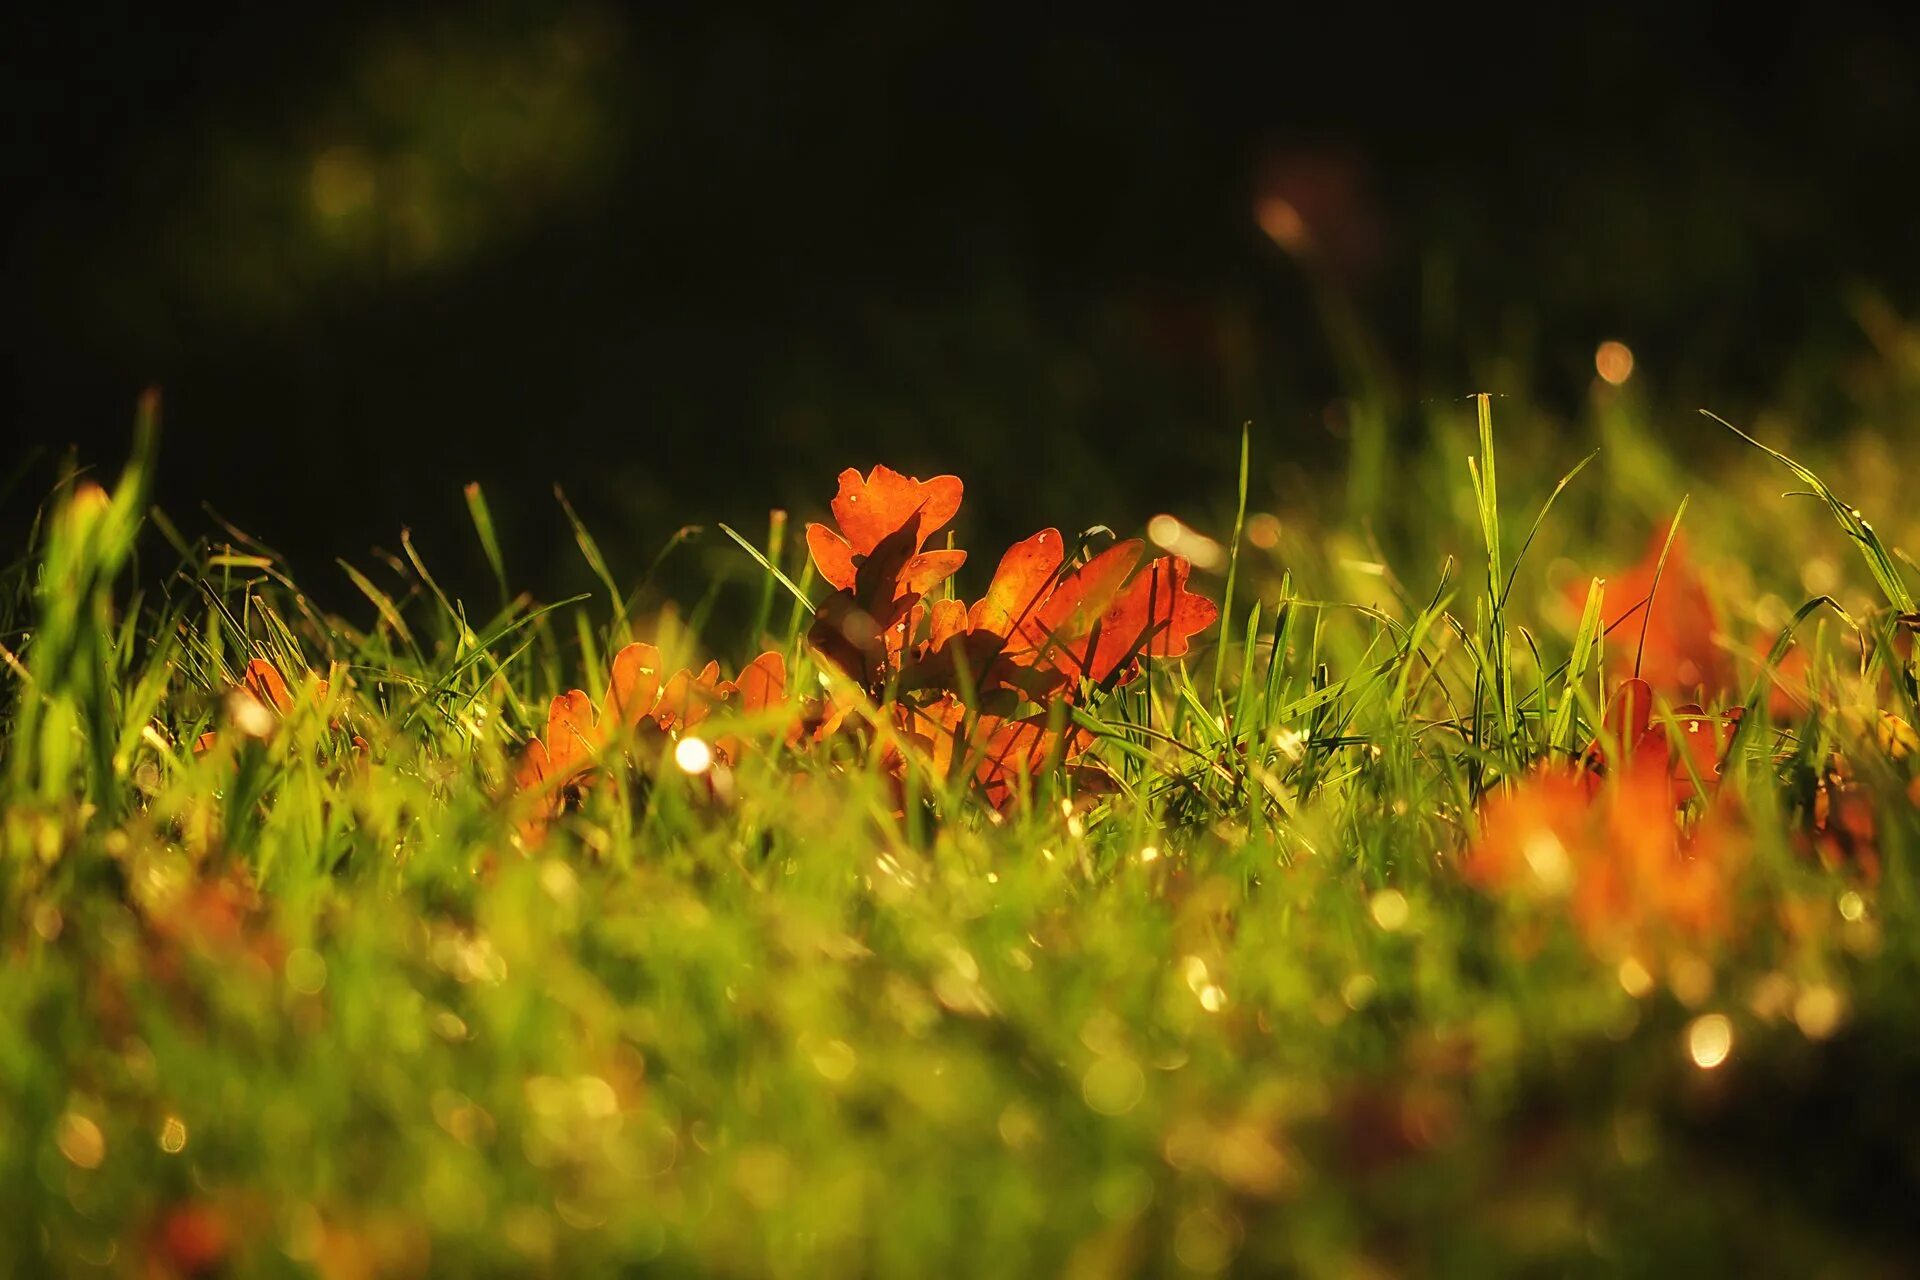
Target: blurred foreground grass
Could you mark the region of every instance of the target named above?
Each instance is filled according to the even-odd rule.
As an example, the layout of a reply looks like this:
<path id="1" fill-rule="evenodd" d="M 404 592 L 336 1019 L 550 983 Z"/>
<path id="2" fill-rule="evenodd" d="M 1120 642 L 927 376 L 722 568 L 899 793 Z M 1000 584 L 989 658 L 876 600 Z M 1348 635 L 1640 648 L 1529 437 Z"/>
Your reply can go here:
<path id="1" fill-rule="evenodd" d="M 1652 421 L 1629 394 L 1599 386 L 1580 440 L 1533 435 L 1499 402 L 1498 476 L 1472 400 L 1434 411 L 1429 449 L 1382 462 L 1370 519 L 1252 505 L 1240 531 L 1155 521 L 1155 540 L 1191 556 L 1228 615 L 1193 657 L 1091 707 L 1119 791 L 1073 800 L 1062 777 L 1000 816 L 956 789 L 897 804 L 859 745 L 751 754 L 723 782 L 637 752 L 524 851 L 512 763 L 555 692 L 601 686 L 607 654 L 634 635 L 688 658 L 783 649 L 800 688 L 816 678 L 798 613 L 740 563 L 767 635 L 713 634 L 627 583 L 550 610 L 503 587 L 497 613 L 447 598 L 414 548 L 353 578 L 363 607 L 322 613 L 272 553 L 236 535 L 195 543 L 144 506 L 151 428 L 111 493 L 77 477 L 55 495 L 7 592 L 4 850 L 0 850 L 0 1265 L 13 1274 L 1270 1274 L 1905 1274 L 1913 1257 L 1920 1135 L 1912 668 L 1904 620 L 1913 514 L 1884 434 L 1820 460 L 1821 471 L 1880 524 L 1781 490 L 1808 486 L 1755 450 L 1689 475 L 1661 437 L 1732 438 L 1710 423 Z M 1576 804 L 1541 791 L 1540 760 L 1568 769 L 1591 740 L 1620 757 L 1602 711 L 1640 656 L 1659 699 L 1653 733 L 1695 733 L 1680 693 L 1704 692 L 1703 718 L 1746 705 L 1731 752 L 1677 785 L 1682 806 L 1625 807 L 1622 769 Z M 1669 603 L 1599 636 L 1620 605 L 1600 587 L 1644 555 Z M 292 688 L 284 713 L 235 688 L 249 660 L 269 661 Z M 1601 448 L 1536 525 L 1555 480 Z"/>

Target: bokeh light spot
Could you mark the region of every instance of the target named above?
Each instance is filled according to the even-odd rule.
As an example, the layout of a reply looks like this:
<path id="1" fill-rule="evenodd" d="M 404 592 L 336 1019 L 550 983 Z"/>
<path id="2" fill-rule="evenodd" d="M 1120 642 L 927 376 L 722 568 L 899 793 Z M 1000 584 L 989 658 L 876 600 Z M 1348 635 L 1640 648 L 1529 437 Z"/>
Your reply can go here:
<path id="1" fill-rule="evenodd" d="M 1686 1044 L 1688 1055 L 1696 1066 L 1704 1070 L 1712 1070 L 1721 1066 L 1728 1058 L 1733 1048 L 1733 1028 L 1729 1018 L 1721 1014 L 1707 1014 L 1693 1020 L 1688 1026 L 1686 1033 Z"/>
<path id="2" fill-rule="evenodd" d="M 703 774 L 711 768 L 713 761 L 711 748 L 704 739 L 694 736 L 686 736 L 675 745 L 674 758 L 676 766 L 685 773 L 692 775 Z"/>
<path id="3" fill-rule="evenodd" d="M 372 204 L 375 194 L 375 173 L 365 154 L 358 147 L 336 146 L 323 151 L 312 163 L 309 178 L 309 193 L 315 209 L 321 216 L 330 220 L 352 216 Z"/>
<path id="4" fill-rule="evenodd" d="M 98 1124 L 88 1117 L 74 1112 L 69 1112 L 61 1117 L 56 1130 L 56 1143 L 63 1156 L 76 1167 L 89 1170 L 96 1169 L 103 1163 L 105 1152 L 105 1137 Z"/>
<path id="5" fill-rule="evenodd" d="M 169 1154 L 179 1154 L 187 1144 L 188 1130 L 184 1122 L 177 1116 L 168 1115 L 162 1123 L 157 1140 L 161 1150 Z"/>
<path id="6" fill-rule="evenodd" d="M 1599 377 L 1608 384 L 1615 386 L 1623 385 L 1633 374 L 1635 363 L 1633 352 L 1627 345 L 1616 340 L 1608 340 L 1599 344 L 1595 354 L 1595 367 Z"/>
<path id="7" fill-rule="evenodd" d="M 1396 932 L 1405 927 L 1410 917 L 1410 905 L 1403 894 L 1393 889 L 1384 889 L 1372 896 L 1370 906 L 1371 914 L 1376 925 L 1386 932 Z"/>
<path id="8" fill-rule="evenodd" d="M 1138 1104 L 1145 1091 L 1145 1077 L 1138 1065 L 1128 1058 L 1101 1058 L 1090 1066 L 1083 1077 L 1083 1098 L 1091 1109 L 1103 1115 L 1116 1116 L 1129 1112 Z"/>

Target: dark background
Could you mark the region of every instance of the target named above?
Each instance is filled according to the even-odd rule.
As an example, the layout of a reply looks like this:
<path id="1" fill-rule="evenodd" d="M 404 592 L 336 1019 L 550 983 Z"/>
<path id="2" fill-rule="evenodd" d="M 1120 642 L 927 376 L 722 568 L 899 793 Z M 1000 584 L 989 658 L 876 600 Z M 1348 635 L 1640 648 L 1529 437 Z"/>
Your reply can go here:
<path id="1" fill-rule="evenodd" d="M 1204 514 L 1229 495 L 1238 424 L 1252 419 L 1264 458 L 1333 475 L 1345 460 L 1337 398 L 1365 381 L 1411 434 L 1425 404 L 1489 388 L 1571 415 L 1591 384 L 1596 341 L 1626 339 L 1655 402 L 1735 413 L 1785 398 L 1817 409 L 1836 362 L 1863 348 L 1863 299 L 1911 314 L 1920 288 L 1920 107 L 1913 19 L 1821 4 L 1796 9 L 1556 6 L 1493 26 L 1438 7 L 1414 16 L 1362 5 L 1275 6 L 1248 20 L 1160 7 L 1150 23 L 1107 10 L 877 5 L 788 14 L 587 4 L 391 10 L 386 6 L 266 6 L 189 20 L 169 6 L 54 7 L 5 20 L 7 415 L 24 447 L 117 467 L 139 388 L 158 383 L 168 403 L 159 497 L 185 526 L 208 528 L 202 501 L 313 569 L 413 530 L 431 560 L 475 568 L 459 487 L 480 479 L 501 518 L 515 576 L 543 588 L 579 569 L 550 485 L 560 481 L 628 578 L 682 522 L 727 519 L 758 529 L 772 503 L 818 511 L 847 463 L 964 474 L 974 530 L 1133 523 L 1161 508 Z M 1311 238 L 1284 251 L 1255 220 L 1260 195 L 1284 197 Z"/>

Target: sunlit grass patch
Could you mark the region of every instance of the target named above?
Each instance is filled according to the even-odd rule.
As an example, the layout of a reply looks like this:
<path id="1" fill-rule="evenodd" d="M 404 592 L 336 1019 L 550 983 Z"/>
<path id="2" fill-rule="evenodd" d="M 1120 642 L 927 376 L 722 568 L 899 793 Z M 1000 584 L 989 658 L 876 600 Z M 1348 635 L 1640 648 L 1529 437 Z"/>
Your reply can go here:
<path id="1" fill-rule="evenodd" d="M 948 538 L 962 483 L 850 470 L 801 545 L 734 535 L 750 626 L 700 628 L 613 574 L 590 533 L 565 513 L 604 594 L 543 605 L 513 591 L 482 492 L 466 496 L 502 604 L 494 612 L 445 591 L 410 541 L 385 570 L 351 569 L 351 613 L 324 611 L 265 547 L 192 541 L 144 509 L 152 424 L 116 485 L 66 484 L 41 524 L 8 630 L 0 1058 L 0 1189 L 30 1227 L 0 1237 L 13 1268 L 365 1275 L 613 1272 L 1362 1273 L 1898 1266 L 1914 1115 L 1914 608 L 1899 540 L 1779 454 L 1819 502 L 1781 498 L 1758 526 L 1720 485 L 1557 456 L 1526 467 L 1501 458 L 1492 400 L 1435 426 L 1436 451 L 1471 438 L 1448 492 L 1396 522 L 1423 555 L 1400 562 L 1367 523 L 1259 509 L 1257 436 L 1242 451 L 1230 524 L 1153 523 L 1150 540 L 1045 529 L 983 566 Z M 1814 584 L 1774 551 L 1792 543 L 1830 559 Z M 1653 450 L 1630 420 L 1609 421 L 1613 442 Z M 1590 532 L 1630 510 L 1604 547 Z"/>

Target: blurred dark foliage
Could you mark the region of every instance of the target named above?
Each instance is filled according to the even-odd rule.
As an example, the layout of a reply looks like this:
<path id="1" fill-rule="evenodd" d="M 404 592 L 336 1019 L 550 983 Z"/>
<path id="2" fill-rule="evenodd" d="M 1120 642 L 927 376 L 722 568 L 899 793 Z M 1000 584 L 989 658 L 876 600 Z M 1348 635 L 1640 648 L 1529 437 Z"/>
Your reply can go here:
<path id="1" fill-rule="evenodd" d="M 1547 6 L 1488 25 L 1444 7 L 1404 15 L 1362 6 L 1274 6 L 1255 18 L 1020 7 L 868 5 L 767 16 L 710 6 L 252 6 L 217 16 L 125 5 L 43 7 L 5 20 L 9 417 L 23 443 L 116 463 L 139 388 L 157 382 L 168 396 L 161 500 L 190 525 L 202 500 L 309 566 L 388 544 L 407 521 L 429 557 L 474 566 L 459 486 L 484 482 L 522 580 L 549 587 L 573 553 L 550 487 L 559 481 L 629 576 L 682 521 L 724 518 L 758 530 L 773 503 L 819 508 L 846 463 L 963 472 L 974 526 L 1023 534 L 1036 520 L 1133 522 L 1161 508 L 1209 510 L 1228 492 L 1238 424 L 1254 420 L 1264 456 L 1311 472 L 1338 468 L 1344 448 L 1326 408 L 1357 376 L 1325 322 L 1329 309 L 1359 317 L 1374 379 L 1412 432 L 1422 402 L 1489 388 L 1572 409 L 1589 383 L 1598 339 L 1629 340 L 1651 394 L 1731 412 L 1818 386 L 1827 362 L 1862 345 L 1855 310 L 1864 291 L 1911 315 L 1920 279 L 1913 215 L 1920 122 L 1912 17 L 1844 7 Z"/>

